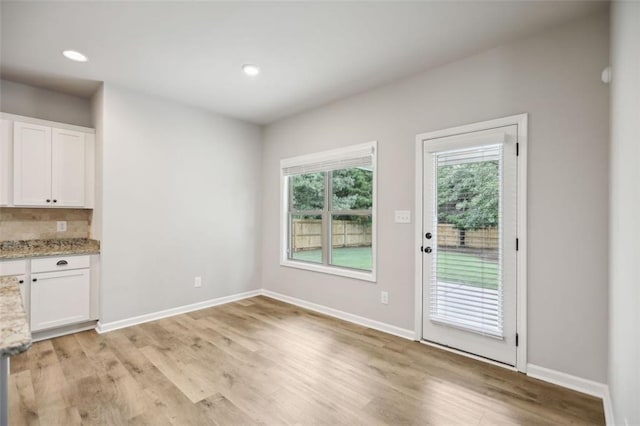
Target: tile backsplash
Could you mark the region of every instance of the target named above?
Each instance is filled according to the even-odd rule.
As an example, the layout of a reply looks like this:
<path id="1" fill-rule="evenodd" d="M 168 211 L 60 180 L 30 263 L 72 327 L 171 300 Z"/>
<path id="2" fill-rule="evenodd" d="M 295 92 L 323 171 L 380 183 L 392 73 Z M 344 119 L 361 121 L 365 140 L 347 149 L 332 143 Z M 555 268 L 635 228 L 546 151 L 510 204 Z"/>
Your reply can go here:
<path id="1" fill-rule="evenodd" d="M 51 239 L 68 238 L 89 238 L 93 210 L 83 209 L 55 209 L 33 208 L 0 208 L 0 241 L 17 240 Z M 67 230 L 63 232 L 56 232 L 58 221 L 67 221 Z"/>

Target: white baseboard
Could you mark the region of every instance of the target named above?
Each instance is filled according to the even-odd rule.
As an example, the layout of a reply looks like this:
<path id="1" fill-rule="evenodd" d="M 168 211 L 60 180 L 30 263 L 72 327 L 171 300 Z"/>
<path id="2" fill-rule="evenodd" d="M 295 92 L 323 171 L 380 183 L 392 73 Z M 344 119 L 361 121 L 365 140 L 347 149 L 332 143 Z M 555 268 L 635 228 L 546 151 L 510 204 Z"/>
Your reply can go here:
<path id="1" fill-rule="evenodd" d="M 603 401 L 605 418 L 606 425 L 611 426 L 615 426 L 615 419 L 612 400 L 611 397 L 608 385 L 605 385 L 606 387 L 603 397 Z"/>
<path id="2" fill-rule="evenodd" d="M 534 378 L 548 382 L 570 389 L 596 397 L 601 398 L 603 402 L 606 424 L 609 425 L 614 425 L 614 419 L 611 399 L 608 385 L 606 384 L 586 379 L 532 364 L 527 364 L 527 375 Z"/>
<path id="3" fill-rule="evenodd" d="M 224 304 L 256 296 L 263 294 L 261 289 L 250 291 L 212 299 L 188 305 L 185 305 L 161 311 L 149 313 L 143 315 L 125 319 L 106 323 L 98 322 L 95 330 L 100 334 L 135 325 L 177 315 Z"/>
<path id="4" fill-rule="evenodd" d="M 527 375 L 531 377 L 551 383 L 596 397 L 603 398 L 607 388 L 606 384 L 601 383 L 575 376 L 565 373 L 543 367 L 532 364 L 527 364 Z"/>
<path id="5" fill-rule="evenodd" d="M 415 335 L 414 331 L 402 328 L 378 321 L 359 316 L 325 306 L 306 301 L 268 290 L 263 289 L 261 293 L 265 296 L 307 309 L 350 322 L 373 329 L 401 337 L 406 339 L 413 340 Z"/>

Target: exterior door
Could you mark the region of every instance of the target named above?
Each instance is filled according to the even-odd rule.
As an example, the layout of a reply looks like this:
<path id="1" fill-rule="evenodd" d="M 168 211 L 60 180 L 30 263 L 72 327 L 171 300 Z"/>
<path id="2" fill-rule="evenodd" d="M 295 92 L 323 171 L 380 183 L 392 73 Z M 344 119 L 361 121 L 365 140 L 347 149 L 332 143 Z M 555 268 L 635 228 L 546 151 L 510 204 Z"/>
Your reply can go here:
<path id="1" fill-rule="evenodd" d="M 517 293 L 516 279 L 517 137 L 517 126 L 514 125 L 439 138 L 423 140 L 424 179 L 423 184 L 423 298 L 422 339 L 510 365 L 515 367 L 517 351 L 516 323 Z"/>

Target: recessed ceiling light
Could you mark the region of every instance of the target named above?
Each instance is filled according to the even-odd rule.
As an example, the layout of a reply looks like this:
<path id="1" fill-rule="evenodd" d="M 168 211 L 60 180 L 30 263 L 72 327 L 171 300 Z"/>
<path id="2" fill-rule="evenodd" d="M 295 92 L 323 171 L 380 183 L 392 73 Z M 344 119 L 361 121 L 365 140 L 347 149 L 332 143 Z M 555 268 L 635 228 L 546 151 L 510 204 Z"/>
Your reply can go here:
<path id="1" fill-rule="evenodd" d="M 257 65 L 249 64 L 244 64 L 242 67 L 243 72 L 247 75 L 250 76 L 256 76 L 260 73 L 260 69 Z"/>
<path id="2" fill-rule="evenodd" d="M 65 57 L 71 60 L 79 62 L 87 62 L 88 58 L 83 54 L 77 51 L 73 50 L 64 50 L 62 53 Z"/>

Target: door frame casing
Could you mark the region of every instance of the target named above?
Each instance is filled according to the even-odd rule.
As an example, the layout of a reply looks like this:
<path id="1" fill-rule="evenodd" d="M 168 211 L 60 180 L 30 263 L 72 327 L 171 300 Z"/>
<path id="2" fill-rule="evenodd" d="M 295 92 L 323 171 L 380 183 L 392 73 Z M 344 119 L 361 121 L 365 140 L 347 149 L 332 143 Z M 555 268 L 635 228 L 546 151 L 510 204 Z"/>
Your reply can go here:
<path id="1" fill-rule="evenodd" d="M 415 341 L 422 341 L 423 301 L 423 254 L 419 251 L 423 243 L 422 234 L 424 227 L 423 195 L 424 155 L 424 140 L 451 136 L 513 125 L 517 126 L 518 155 L 517 160 L 517 186 L 516 231 L 519 244 L 516 254 L 516 291 L 517 295 L 516 332 L 518 336 L 518 345 L 516 349 L 516 369 L 521 372 L 526 373 L 527 363 L 527 191 L 527 135 L 528 113 L 516 115 L 419 134 L 416 137 L 415 211 L 415 293 Z M 454 351 L 466 356 L 471 354 L 453 349 Z M 474 355 L 473 358 L 484 359 Z"/>

